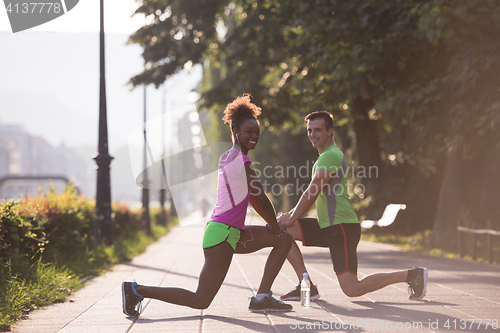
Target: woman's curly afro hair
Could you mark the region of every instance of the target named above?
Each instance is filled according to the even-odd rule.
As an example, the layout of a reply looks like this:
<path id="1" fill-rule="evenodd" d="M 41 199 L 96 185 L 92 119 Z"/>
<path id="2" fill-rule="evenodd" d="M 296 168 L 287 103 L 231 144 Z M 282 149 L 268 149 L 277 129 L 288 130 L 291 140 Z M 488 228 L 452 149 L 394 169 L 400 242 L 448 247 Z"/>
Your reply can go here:
<path id="1" fill-rule="evenodd" d="M 241 96 L 237 97 L 233 102 L 229 103 L 224 111 L 224 115 L 222 119 L 225 123 L 229 123 L 231 130 L 238 129 L 242 125 L 245 120 L 249 119 L 253 119 L 257 120 L 257 118 L 261 113 L 261 108 L 257 106 L 251 102 L 251 95 L 247 93 Z"/>

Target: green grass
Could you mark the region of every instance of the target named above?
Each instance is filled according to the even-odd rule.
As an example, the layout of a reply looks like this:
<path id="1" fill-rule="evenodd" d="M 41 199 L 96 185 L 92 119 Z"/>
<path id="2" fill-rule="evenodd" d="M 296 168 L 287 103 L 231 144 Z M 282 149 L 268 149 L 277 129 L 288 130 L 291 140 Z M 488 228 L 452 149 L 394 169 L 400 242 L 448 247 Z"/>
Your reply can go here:
<path id="1" fill-rule="evenodd" d="M 64 302 L 69 294 L 83 287 L 82 282 L 90 277 L 101 274 L 117 263 L 130 260 L 135 256 L 143 252 L 147 246 L 166 234 L 175 223 L 171 219 L 167 227 L 152 225 L 152 235 L 148 235 L 143 231 L 126 233 L 119 238 L 114 245 L 108 246 L 101 245 L 95 248 L 88 248 L 84 251 L 70 255 L 64 255 L 55 251 L 51 253 L 44 253 L 45 263 L 40 259 L 30 264 L 25 255 L 20 255 L 10 258 L 5 267 L 0 268 L 0 330 L 4 331 L 9 330 L 14 323 L 29 314 L 32 310 L 55 303 Z"/>
<path id="2" fill-rule="evenodd" d="M 117 239 L 114 245 L 108 246 L 103 245 L 93 248 L 87 248 L 85 252 L 80 253 L 76 253 L 68 257 L 64 262 L 64 266 L 78 275 L 87 277 L 99 275 L 115 264 L 129 260 L 145 251 L 147 246 L 157 240 L 162 236 L 168 233 L 172 226 L 178 224 L 171 221 L 167 227 L 156 225 L 152 225 L 152 235 L 148 235 L 145 231 L 133 232 L 129 232 Z M 53 257 L 52 261 L 57 262 L 60 254 L 53 253 L 45 255 L 48 257 Z"/>
<path id="3" fill-rule="evenodd" d="M 66 268 L 62 267 L 58 268 L 52 263 L 44 263 L 40 261 L 26 267 L 17 267 L 13 262 L 15 259 L 8 262 L 6 267 L 3 271 L 0 299 L 0 329 L 5 330 L 9 330 L 11 325 L 31 311 L 37 308 L 47 305 L 62 302 L 66 299 L 67 295 L 73 291 L 80 289 L 82 285 L 76 275 Z"/>
<path id="4" fill-rule="evenodd" d="M 460 253 L 457 251 L 448 251 L 438 248 L 430 248 L 428 244 L 432 231 L 429 230 L 417 233 L 411 236 L 406 236 L 390 234 L 386 235 L 377 235 L 367 232 L 362 233 L 361 240 L 391 244 L 407 250 L 418 251 L 434 255 L 450 258 L 460 258 Z M 478 236 L 477 243 L 477 256 L 476 261 L 488 263 L 487 252 L 486 238 L 483 239 Z M 493 264 L 500 264 L 500 242 L 498 238 L 495 241 L 493 249 Z M 472 260 L 471 249 L 472 246 L 469 241 L 468 237 L 464 237 L 464 259 Z"/>

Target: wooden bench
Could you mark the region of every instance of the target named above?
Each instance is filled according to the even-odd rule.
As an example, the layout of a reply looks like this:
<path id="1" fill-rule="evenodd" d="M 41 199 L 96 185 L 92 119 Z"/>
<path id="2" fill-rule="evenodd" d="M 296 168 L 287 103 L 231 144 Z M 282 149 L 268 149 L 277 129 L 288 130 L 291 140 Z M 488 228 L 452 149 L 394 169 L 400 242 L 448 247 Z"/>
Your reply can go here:
<path id="1" fill-rule="evenodd" d="M 365 220 L 361 222 L 361 227 L 368 229 L 376 225 L 380 227 L 390 226 L 394 221 L 399 211 L 406 209 L 406 204 L 390 204 L 386 206 L 382 216 L 379 220 Z"/>

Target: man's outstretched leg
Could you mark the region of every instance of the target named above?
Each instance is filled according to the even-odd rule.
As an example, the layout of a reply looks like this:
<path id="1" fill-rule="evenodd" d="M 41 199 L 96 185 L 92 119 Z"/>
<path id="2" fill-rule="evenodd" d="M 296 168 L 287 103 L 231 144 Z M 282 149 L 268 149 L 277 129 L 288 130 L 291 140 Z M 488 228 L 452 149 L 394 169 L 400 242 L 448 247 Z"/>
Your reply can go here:
<path id="1" fill-rule="evenodd" d="M 340 224 L 329 227 L 323 229 L 324 233 L 330 244 L 330 252 L 335 272 L 342 290 L 348 297 L 358 297 L 396 283 L 407 282 L 412 290 L 410 297 L 411 300 L 417 300 L 423 298 L 426 290 L 427 272 L 427 268 L 414 268 L 410 270 L 405 270 L 387 273 L 375 273 L 358 280 L 357 273 L 357 246 L 359 242 L 361 233 L 361 229 L 359 224 Z"/>
<path id="2" fill-rule="evenodd" d="M 388 273 L 375 273 L 367 276 L 360 280 L 358 280 L 357 276 L 349 272 L 346 272 L 337 276 L 341 288 L 346 295 L 350 297 L 358 297 L 385 287 L 392 284 L 404 282 L 408 283 L 412 291 L 409 297 L 410 300 L 420 300 L 425 296 L 427 279 L 427 268 L 422 268 L 416 267 L 412 269 Z"/>
<path id="3" fill-rule="evenodd" d="M 341 288 L 346 295 L 350 297 L 357 297 L 380 289 L 394 283 L 407 282 L 410 288 L 409 300 L 419 300 L 425 297 L 428 269 L 416 267 L 412 269 L 388 273 L 378 273 L 372 274 L 360 280 L 357 277 L 357 247 L 359 240 L 361 231 L 358 224 L 340 225 L 329 227 L 322 230 L 314 219 L 302 219 L 298 222 L 295 222 L 287 228 L 294 240 L 301 240 L 305 239 L 306 246 L 311 243 L 324 248 L 325 244 L 329 244 L 332 261 Z M 301 274 L 306 271 L 304 261 L 299 248 L 296 244 L 291 249 L 287 258 L 292 265 L 300 281 Z M 296 299 L 300 299 L 300 285 L 297 288 L 281 298 L 285 300 L 292 300 L 290 296 L 296 296 Z"/>

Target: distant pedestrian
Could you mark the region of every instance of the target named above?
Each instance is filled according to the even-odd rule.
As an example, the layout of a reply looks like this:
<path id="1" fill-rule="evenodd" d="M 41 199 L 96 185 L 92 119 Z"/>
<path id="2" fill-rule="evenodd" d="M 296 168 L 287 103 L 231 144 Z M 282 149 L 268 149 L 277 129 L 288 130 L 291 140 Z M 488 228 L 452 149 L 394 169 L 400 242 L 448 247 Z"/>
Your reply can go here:
<path id="1" fill-rule="evenodd" d="M 122 282 L 123 308 L 124 313 L 131 316 L 138 316 L 141 312 L 141 303 L 144 298 L 150 298 L 198 309 L 205 309 L 210 305 L 223 282 L 228 271 L 234 253 L 251 253 L 266 247 L 272 247 L 264 268 L 263 277 L 256 296 L 252 297 L 249 306 L 250 311 L 290 311 L 292 306 L 274 298 L 270 289 L 287 256 L 292 243 L 291 236 L 277 220 L 274 206 L 266 195 L 259 179 L 256 174 L 251 161 L 247 156 L 249 150 L 255 149 L 260 137 L 260 128 L 257 118 L 262 110 L 251 102 L 249 94 L 237 98 L 225 108 L 223 121 L 229 123 L 233 142 L 233 147 L 222 155 L 219 161 L 217 202 L 204 231 L 203 244 L 205 262 L 199 277 L 198 289 L 194 292 L 179 288 L 169 287 L 146 286 L 131 282 Z M 268 226 L 245 226 L 245 219 L 248 202 L 268 222 Z"/>
<path id="2" fill-rule="evenodd" d="M 207 198 L 206 192 L 205 194 L 204 192 L 200 201 L 200 208 L 202 215 L 202 216 L 204 219 L 207 215 L 209 208 L 210 203 L 209 202 Z"/>

